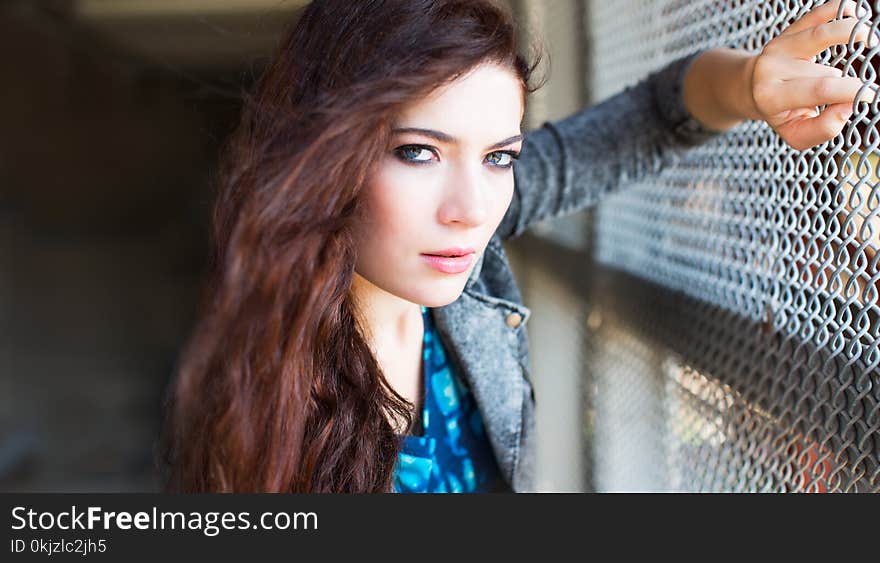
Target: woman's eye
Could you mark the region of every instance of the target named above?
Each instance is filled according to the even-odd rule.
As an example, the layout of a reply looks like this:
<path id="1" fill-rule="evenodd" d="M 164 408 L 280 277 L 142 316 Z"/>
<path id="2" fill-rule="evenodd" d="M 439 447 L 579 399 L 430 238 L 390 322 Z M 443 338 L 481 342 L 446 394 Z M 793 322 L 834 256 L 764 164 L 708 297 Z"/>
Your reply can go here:
<path id="1" fill-rule="evenodd" d="M 486 157 L 491 165 L 501 168 L 510 168 L 515 160 L 517 159 L 518 154 L 506 151 L 498 151 L 491 153 Z"/>
<path id="2" fill-rule="evenodd" d="M 397 155 L 405 161 L 412 162 L 423 163 L 430 162 L 433 158 L 433 152 L 429 149 L 425 147 L 417 145 L 409 145 L 400 147 L 395 151 Z"/>
<path id="3" fill-rule="evenodd" d="M 431 147 L 420 145 L 405 145 L 395 149 L 394 153 L 402 160 L 409 163 L 425 164 L 435 160 L 440 160 L 435 150 Z M 511 168 L 514 161 L 518 159 L 519 153 L 512 151 L 496 151 L 487 155 L 486 159 L 491 166 L 497 168 Z"/>

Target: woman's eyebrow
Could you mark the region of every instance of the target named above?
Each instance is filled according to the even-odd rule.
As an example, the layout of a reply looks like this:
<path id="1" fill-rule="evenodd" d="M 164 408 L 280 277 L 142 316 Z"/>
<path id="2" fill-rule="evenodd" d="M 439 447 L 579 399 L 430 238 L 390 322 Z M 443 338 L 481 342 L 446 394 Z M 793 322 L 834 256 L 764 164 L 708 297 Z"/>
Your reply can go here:
<path id="1" fill-rule="evenodd" d="M 412 127 L 406 127 L 402 128 L 396 128 L 392 130 L 393 134 L 413 133 L 429 137 L 441 142 L 449 144 L 454 144 L 458 142 L 456 138 L 446 133 L 436 130 Z M 514 143 L 523 139 L 523 134 L 518 134 L 488 146 L 487 150 L 497 149 Z"/>

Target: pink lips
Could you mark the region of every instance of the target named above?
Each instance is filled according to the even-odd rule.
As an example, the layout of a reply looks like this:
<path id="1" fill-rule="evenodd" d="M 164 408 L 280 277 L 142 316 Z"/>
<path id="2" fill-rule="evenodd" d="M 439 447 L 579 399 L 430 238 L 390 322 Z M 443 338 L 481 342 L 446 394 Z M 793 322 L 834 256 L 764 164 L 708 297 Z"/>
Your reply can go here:
<path id="1" fill-rule="evenodd" d="M 458 274 L 467 270 L 472 264 L 474 257 L 474 251 L 467 249 L 449 249 L 441 252 L 452 254 L 457 252 L 465 254 L 458 256 L 444 256 L 433 254 L 421 254 L 427 263 L 436 270 L 442 273 L 453 274 Z"/>

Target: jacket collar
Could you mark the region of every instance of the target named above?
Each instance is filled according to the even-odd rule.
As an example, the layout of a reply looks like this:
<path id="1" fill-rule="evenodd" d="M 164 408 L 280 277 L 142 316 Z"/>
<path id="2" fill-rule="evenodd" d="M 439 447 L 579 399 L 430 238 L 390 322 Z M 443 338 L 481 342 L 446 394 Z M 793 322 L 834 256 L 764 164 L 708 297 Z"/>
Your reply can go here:
<path id="1" fill-rule="evenodd" d="M 509 484 L 513 486 L 519 450 L 520 435 L 522 431 L 522 411 L 525 385 L 518 356 L 517 340 L 504 320 L 510 309 L 491 297 L 466 291 L 453 303 L 433 309 L 435 325 L 449 357 L 453 358 L 459 372 L 471 390 L 480 409 L 485 429 L 502 474 Z"/>
<path id="2" fill-rule="evenodd" d="M 480 254 L 474 267 L 466 283 L 463 291 L 469 294 L 484 303 L 505 311 L 505 315 L 515 312 L 521 315 L 521 326 L 525 325 L 531 315 L 531 309 L 523 304 L 506 299 L 491 296 L 477 289 L 477 284 L 482 273 L 483 266 L 485 262 L 484 258 L 487 252 L 495 254 L 497 259 L 507 263 L 501 255 L 501 242 L 494 237 L 489 242 L 485 250 Z"/>

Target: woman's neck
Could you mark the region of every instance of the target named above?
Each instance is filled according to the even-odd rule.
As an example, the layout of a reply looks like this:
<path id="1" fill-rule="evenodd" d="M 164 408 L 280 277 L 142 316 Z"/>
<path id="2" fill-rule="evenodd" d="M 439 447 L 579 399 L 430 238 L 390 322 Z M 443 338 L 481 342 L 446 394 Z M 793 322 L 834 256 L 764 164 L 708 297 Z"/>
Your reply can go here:
<path id="1" fill-rule="evenodd" d="M 384 351 L 388 353 L 405 348 L 413 342 L 416 337 L 422 334 L 423 323 L 420 305 L 401 298 L 381 289 L 355 272 L 352 284 L 352 290 L 361 315 L 365 337 L 370 343 L 375 353 Z"/>

